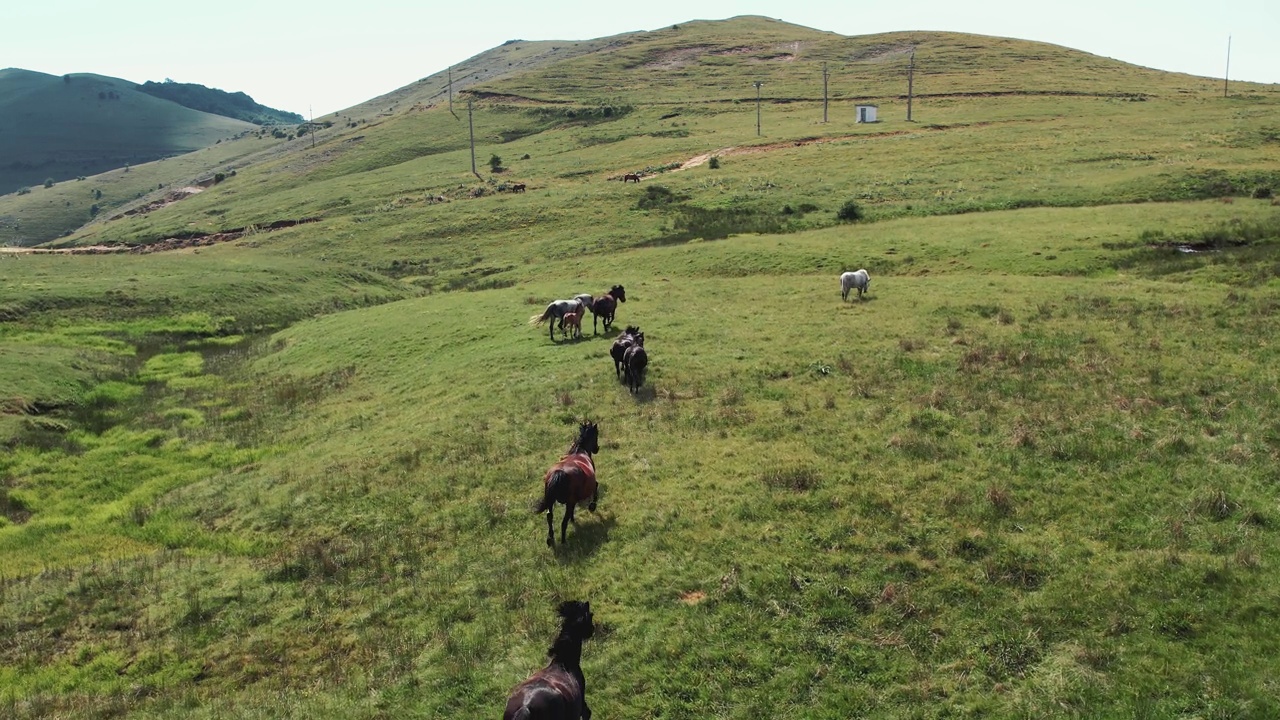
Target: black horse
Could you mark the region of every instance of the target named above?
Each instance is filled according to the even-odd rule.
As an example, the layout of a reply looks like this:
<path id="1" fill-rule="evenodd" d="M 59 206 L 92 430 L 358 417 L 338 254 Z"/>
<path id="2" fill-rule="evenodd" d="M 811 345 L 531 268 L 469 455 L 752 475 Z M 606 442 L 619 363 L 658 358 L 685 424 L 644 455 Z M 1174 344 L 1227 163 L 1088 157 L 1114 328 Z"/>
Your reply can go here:
<path id="1" fill-rule="evenodd" d="M 614 315 L 619 302 L 626 303 L 625 288 L 621 285 L 616 285 L 607 293 L 594 299 L 590 306 L 593 313 L 593 334 L 598 333 L 597 321 L 602 319 L 607 334 L 614 320 Z"/>
<path id="2" fill-rule="evenodd" d="M 609 352 L 615 363 L 615 377 L 620 379 L 626 350 L 634 344 L 635 336 L 640 332 L 638 326 L 632 326 L 628 325 L 620 336 L 616 338 Z"/>
<path id="3" fill-rule="evenodd" d="M 623 364 L 626 381 L 632 393 L 636 393 L 642 384 L 648 361 L 647 352 L 644 347 L 644 333 L 636 333 L 634 343 L 624 352 Z"/>
<path id="4" fill-rule="evenodd" d="M 595 633 L 589 602 L 567 601 L 559 605 L 558 612 L 562 620 L 562 626 L 558 636 L 548 651 L 550 662 L 541 670 L 514 688 L 509 695 L 503 716 L 504 720 L 590 720 L 592 714 L 585 699 L 585 681 L 580 664 L 582 644 Z"/>

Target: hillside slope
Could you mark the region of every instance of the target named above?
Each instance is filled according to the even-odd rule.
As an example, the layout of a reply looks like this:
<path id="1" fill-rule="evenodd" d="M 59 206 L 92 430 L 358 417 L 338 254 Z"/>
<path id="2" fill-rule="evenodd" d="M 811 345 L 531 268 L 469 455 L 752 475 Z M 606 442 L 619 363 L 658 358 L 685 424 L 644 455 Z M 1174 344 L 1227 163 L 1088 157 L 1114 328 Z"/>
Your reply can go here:
<path id="1" fill-rule="evenodd" d="M 253 124 L 193 110 L 137 91 L 134 82 L 81 72 L 60 77 L 13 68 L 0 71 L 0 193 L 12 192 L 24 186 L 37 186 L 49 178 L 62 181 L 191 151 L 255 128 Z"/>
<path id="2" fill-rule="evenodd" d="M 192 83 L 179 83 L 167 80 L 161 83 L 149 81 L 135 87 L 141 92 L 177 103 L 188 108 L 260 125 L 279 124 L 300 124 L 306 119 L 298 113 L 279 110 L 262 105 L 243 92 L 229 92 Z"/>
<path id="3" fill-rule="evenodd" d="M 0 200 L 0 220 L 68 207 L 83 215 L 88 188 L 119 204 L 53 247 L 0 253 L 0 697 L 5 718 L 495 718 L 509 689 L 545 662 L 560 600 L 590 599 L 598 628 L 581 656 L 595 718 L 1280 718 L 1279 344 L 1271 341 L 1280 304 L 1278 88 L 1243 85 L 1229 98 L 1209 80 L 1160 73 L 1037 43 L 939 32 L 846 38 L 756 17 L 620 36 L 564 61 L 555 46 L 513 44 L 482 54 L 493 74 L 460 90 L 451 115 L 438 74 L 301 139 L 255 133 L 186 155 Z M 579 511 L 564 544 L 546 547 L 547 520 L 529 511 L 583 419 L 600 423 L 598 512 Z M 626 287 L 611 330 L 587 317 L 580 339 L 535 322 L 551 299 Z M 651 362 L 636 393 L 620 383 L 608 350 L 627 324 L 642 328 Z M 147 204 L 151 187 L 218 172 L 224 181 L 170 204 Z M 862 266 L 873 278 L 866 298 L 841 300 L 839 273 Z M 911 44 L 921 73 L 911 123 L 899 89 Z M 880 122 L 857 123 L 854 105 L 878 104 Z M 829 108 L 821 99 L 822 62 L 832 72 Z"/>

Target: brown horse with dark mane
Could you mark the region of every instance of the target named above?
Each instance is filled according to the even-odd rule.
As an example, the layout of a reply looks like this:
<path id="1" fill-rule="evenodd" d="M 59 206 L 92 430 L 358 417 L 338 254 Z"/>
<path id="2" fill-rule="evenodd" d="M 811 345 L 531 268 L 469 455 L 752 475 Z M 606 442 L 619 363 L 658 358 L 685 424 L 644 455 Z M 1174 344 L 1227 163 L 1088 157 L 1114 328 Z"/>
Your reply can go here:
<path id="1" fill-rule="evenodd" d="M 621 285 L 616 285 L 608 293 L 594 299 L 590 306 L 593 314 L 593 334 L 598 333 L 597 320 L 602 319 L 604 323 L 604 328 L 607 333 L 611 327 L 618 302 L 626 302 L 625 288 Z"/>
<path id="2" fill-rule="evenodd" d="M 575 522 L 574 511 L 577 504 L 589 500 L 587 511 L 595 512 L 599 491 L 592 455 L 598 452 L 598 425 L 588 422 L 580 425 L 578 437 L 560 461 L 549 469 L 544 478 L 544 496 L 535 506 L 535 513 L 546 512 L 548 529 L 547 544 L 554 549 L 554 507 L 557 502 L 567 506 L 562 521 L 561 544 L 565 543 L 568 523 Z"/>
<path id="3" fill-rule="evenodd" d="M 504 720 L 590 720 L 592 714 L 585 699 L 585 680 L 580 663 L 583 642 L 594 634 L 593 616 L 588 602 L 566 601 L 559 606 L 558 612 L 562 620 L 561 631 L 548 651 L 550 662 L 542 669 L 513 689 L 508 698 L 503 716 Z"/>
<path id="4" fill-rule="evenodd" d="M 623 179 L 624 184 L 628 182 L 632 182 L 639 183 L 641 180 L 641 175 L 633 173 L 627 173 L 629 174 L 624 174 Z"/>

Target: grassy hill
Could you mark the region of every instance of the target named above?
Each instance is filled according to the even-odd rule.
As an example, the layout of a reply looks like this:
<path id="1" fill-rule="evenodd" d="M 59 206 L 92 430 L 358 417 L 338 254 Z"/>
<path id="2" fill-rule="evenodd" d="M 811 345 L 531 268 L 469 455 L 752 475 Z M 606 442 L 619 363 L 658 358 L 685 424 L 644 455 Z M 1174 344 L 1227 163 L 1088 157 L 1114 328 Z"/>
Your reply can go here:
<path id="1" fill-rule="evenodd" d="M 192 83 L 177 83 L 167 79 L 164 83 L 149 81 L 135 88 L 150 95 L 175 102 L 185 107 L 209 113 L 262 125 L 282 124 L 297 125 L 303 123 L 306 119 L 298 113 L 279 110 L 262 105 L 243 92 L 229 92 Z"/>
<path id="2" fill-rule="evenodd" d="M 466 118 L 450 114 L 433 77 L 311 139 L 244 138 L 212 148 L 209 166 L 237 173 L 183 201 L 83 228 L 59 244 L 146 246 L 238 228 L 236 239 L 152 254 L 0 254 L 0 509 L 0 706 L 11 717 L 462 717 L 496 715 L 508 689 L 543 662 L 559 599 L 590 599 L 599 627 L 583 652 L 591 704 L 598 717 L 1272 717 L 1277 715 L 1277 396 L 1270 331 L 1280 304 L 1280 217 L 1274 87 L 1244 85 L 1229 99 L 1211 81 L 1141 69 L 1037 43 L 935 32 L 847 38 L 757 18 L 737 18 L 604 39 L 568 59 L 514 42 L 529 64 L 471 86 L 480 177 L 472 176 Z M 550 300 L 618 285 L 628 291 L 617 322 L 644 328 L 653 364 L 636 396 L 609 376 L 611 332 L 554 342 L 526 321 Z M 599 513 L 580 513 L 564 547 L 545 548 L 545 521 L 528 510 L 582 418 L 601 423 Z M 910 124 L 896 83 L 907 41 L 916 47 L 919 92 Z M 864 266 L 873 278 L 866 301 L 841 303 L 838 273 Z M 811 82 L 825 61 L 834 73 L 828 123 Z M 855 124 L 852 104 L 876 102 L 882 123 Z M 753 80 L 767 71 L 761 130 L 757 136 Z"/>
<path id="3" fill-rule="evenodd" d="M 254 128 L 252 124 L 196 111 L 138 91 L 132 82 L 98 75 L 79 73 L 59 77 L 10 67 L 0 71 L 0 156 L 6 159 L 0 170 L 0 192 L 11 193 L 23 187 L 39 187 L 49 178 L 59 182 L 195 150 Z"/>

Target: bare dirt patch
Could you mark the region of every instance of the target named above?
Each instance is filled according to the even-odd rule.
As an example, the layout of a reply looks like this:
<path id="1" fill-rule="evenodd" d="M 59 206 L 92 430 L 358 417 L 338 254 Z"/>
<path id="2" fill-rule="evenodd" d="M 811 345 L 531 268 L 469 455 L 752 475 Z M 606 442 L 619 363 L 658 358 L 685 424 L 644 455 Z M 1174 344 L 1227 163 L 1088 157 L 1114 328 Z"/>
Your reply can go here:
<path id="1" fill-rule="evenodd" d="M 705 600 L 707 596 L 705 592 L 695 590 L 683 593 L 679 596 L 682 602 L 688 605 L 696 605 Z"/>

